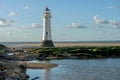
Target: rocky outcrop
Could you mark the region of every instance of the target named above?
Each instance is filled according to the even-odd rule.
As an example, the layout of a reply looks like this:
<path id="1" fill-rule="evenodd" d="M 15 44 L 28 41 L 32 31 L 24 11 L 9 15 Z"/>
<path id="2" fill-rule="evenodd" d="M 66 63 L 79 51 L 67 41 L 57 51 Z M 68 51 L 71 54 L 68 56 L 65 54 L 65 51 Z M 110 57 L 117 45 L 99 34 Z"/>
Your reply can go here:
<path id="1" fill-rule="evenodd" d="M 29 75 L 26 74 L 26 65 L 22 64 L 19 65 L 15 63 L 11 63 L 10 61 L 10 63 L 6 62 L 0 62 L 0 80 L 29 80 Z"/>
<path id="2" fill-rule="evenodd" d="M 59 66 L 57 64 L 43 63 L 39 63 L 25 62 L 18 62 L 12 61 L 14 62 L 6 61 L 8 62 L 3 61 L 5 62 L 1 61 L 0 64 L 0 80 L 29 80 L 29 76 L 30 77 L 27 73 L 26 75 L 26 70 L 27 68 L 38 69 L 46 69 L 55 67 Z"/>

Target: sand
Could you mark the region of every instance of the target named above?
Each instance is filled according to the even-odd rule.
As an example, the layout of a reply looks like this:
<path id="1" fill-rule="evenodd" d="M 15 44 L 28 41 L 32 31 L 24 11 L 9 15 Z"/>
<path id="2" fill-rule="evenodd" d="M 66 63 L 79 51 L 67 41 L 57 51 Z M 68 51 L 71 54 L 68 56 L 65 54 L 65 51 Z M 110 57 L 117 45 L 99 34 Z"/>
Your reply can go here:
<path id="1" fill-rule="evenodd" d="M 83 46 L 87 47 L 91 47 L 91 46 L 95 47 L 98 46 L 96 47 L 109 46 L 120 46 L 120 43 L 58 43 L 54 44 L 55 46 L 56 47 L 65 47 L 78 46 L 82 46 L 85 47 Z M 36 44 L 38 43 L 34 44 L 20 44 L 10 45 L 6 45 L 7 47 L 20 48 L 36 48 L 40 47 L 40 44 Z"/>
<path id="2" fill-rule="evenodd" d="M 66 43 L 64 44 L 54 44 L 59 47 L 66 46 L 64 47 L 71 46 L 89 46 L 87 47 L 92 46 L 120 46 L 120 42 L 119 44 L 117 43 L 72 43 L 74 44 L 67 43 L 69 44 Z"/>

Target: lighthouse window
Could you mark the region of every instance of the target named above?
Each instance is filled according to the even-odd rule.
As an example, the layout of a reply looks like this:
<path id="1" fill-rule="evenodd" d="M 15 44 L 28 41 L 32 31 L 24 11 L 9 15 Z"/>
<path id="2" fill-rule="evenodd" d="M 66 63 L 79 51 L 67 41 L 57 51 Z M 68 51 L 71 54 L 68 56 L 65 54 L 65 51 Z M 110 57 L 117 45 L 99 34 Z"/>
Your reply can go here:
<path id="1" fill-rule="evenodd" d="M 48 35 L 48 32 L 46 32 L 46 35 Z"/>

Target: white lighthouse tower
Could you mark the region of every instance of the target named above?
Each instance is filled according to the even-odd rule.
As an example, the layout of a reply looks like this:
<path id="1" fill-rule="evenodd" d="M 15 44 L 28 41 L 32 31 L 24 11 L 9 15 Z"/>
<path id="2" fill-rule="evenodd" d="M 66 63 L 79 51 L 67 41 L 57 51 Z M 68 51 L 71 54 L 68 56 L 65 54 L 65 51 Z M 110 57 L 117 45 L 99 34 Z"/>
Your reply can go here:
<path id="1" fill-rule="evenodd" d="M 44 47 L 53 47 L 54 45 L 52 40 L 51 31 L 51 17 L 52 17 L 50 12 L 50 8 L 49 10 L 48 7 L 44 10 L 43 17 L 43 36 L 41 46 Z"/>

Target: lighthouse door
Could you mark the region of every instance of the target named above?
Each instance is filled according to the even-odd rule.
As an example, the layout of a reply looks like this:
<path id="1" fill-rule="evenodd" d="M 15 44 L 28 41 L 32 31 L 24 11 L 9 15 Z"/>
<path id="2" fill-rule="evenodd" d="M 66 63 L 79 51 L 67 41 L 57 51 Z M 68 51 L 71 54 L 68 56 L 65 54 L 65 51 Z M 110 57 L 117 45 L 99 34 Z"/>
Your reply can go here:
<path id="1" fill-rule="evenodd" d="M 46 40 L 48 40 L 48 32 L 46 32 Z"/>

